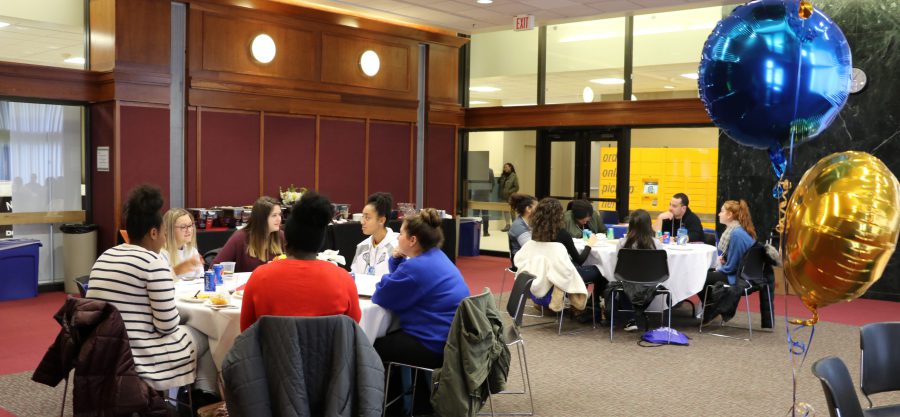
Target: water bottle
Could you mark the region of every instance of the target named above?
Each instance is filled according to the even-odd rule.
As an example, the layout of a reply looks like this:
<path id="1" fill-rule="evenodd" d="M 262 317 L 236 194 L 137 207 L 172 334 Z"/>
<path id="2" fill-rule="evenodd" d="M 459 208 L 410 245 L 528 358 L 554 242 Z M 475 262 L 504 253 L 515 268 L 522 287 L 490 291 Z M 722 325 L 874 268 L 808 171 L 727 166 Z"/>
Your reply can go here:
<path id="1" fill-rule="evenodd" d="M 613 240 L 614 238 L 614 232 L 612 228 L 608 228 L 606 234 L 608 240 Z"/>
<path id="2" fill-rule="evenodd" d="M 582 233 L 583 240 L 587 241 L 590 237 L 592 233 L 591 232 L 589 229 L 584 229 L 583 228 Z"/>
<path id="3" fill-rule="evenodd" d="M 682 226 L 678 228 L 677 233 L 677 238 L 676 242 L 681 245 L 686 244 L 689 239 L 688 232 L 688 230 L 683 226 Z"/>

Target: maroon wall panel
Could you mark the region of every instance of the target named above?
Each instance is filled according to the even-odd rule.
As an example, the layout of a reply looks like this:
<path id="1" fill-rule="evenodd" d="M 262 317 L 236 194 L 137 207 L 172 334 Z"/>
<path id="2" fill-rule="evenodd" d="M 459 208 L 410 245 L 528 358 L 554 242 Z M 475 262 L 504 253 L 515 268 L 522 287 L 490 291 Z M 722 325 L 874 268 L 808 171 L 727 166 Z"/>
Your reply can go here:
<path id="1" fill-rule="evenodd" d="M 185 125 L 185 185 L 185 203 L 187 208 L 198 207 L 197 196 L 197 110 L 187 110 L 187 119 Z"/>
<path id="2" fill-rule="evenodd" d="M 273 115 L 266 114 L 264 121 L 264 159 L 263 174 L 264 194 L 279 199 L 279 186 L 286 189 L 291 183 L 298 187 L 313 188 L 315 179 L 315 117 L 297 117 Z"/>
<path id="3" fill-rule="evenodd" d="M 365 123 L 360 120 L 320 118 L 319 155 L 319 192 L 328 196 L 332 202 L 351 204 L 351 212 L 360 212 L 366 197 L 364 188 L 365 162 Z"/>
<path id="4" fill-rule="evenodd" d="M 368 193 L 381 192 L 388 192 L 392 194 L 394 203 L 415 201 L 410 197 L 410 159 L 412 152 L 410 141 L 410 124 L 378 122 L 370 122 L 369 136 Z"/>
<path id="5" fill-rule="evenodd" d="M 162 192 L 165 200 L 164 211 L 169 208 L 169 139 L 170 133 L 169 124 L 169 112 L 168 108 L 143 107 L 120 105 L 120 123 L 121 193 L 122 204 L 127 199 L 129 191 L 136 186 L 146 184 L 158 187 Z"/>
<path id="6" fill-rule="evenodd" d="M 455 130 L 453 126 L 437 125 L 429 125 L 425 141 L 425 162 L 424 203 L 425 207 L 447 210 L 449 214 L 454 212 L 454 169 L 456 161 L 455 152 Z"/>
<path id="7" fill-rule="evenodd" d="M 221 205 L 246 205 L 253 204 L 260 194 L 259 185 L 259 139 L 260 127 L 258 114 L 215 111 L 203 109 L 200 113 L 200 136 L 199 140 L 200 158 L 200 200 L 197 204 L 203 207 L 209 207 Z"/>
<path id="8" fill-rule="evenodd" d="M 98 254 L 115 245 L 116 237 L 119 226 L 115 224 L 114 201 L 114 172 L 117 167 L 114 165 L 115 107 L 114 101 L 90 105 L 90 119 L 92 148 L 87 152 L 91 152 L 92 164 L 90 168 L 91 182 L 91 197 L 92 222 L 99 226 L 98 237 Z M 110 172 L 97 172 L 96 148 L 100 146 L 108 146 L 110 150 Z"/>

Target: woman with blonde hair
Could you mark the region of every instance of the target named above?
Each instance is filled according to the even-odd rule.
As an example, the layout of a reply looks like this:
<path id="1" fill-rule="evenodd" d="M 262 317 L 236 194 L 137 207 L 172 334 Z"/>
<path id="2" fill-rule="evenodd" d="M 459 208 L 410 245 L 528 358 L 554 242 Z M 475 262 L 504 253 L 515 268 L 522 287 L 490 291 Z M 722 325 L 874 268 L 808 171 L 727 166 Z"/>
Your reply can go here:
<path id="1" fill-rule="evenodd" d="M 197 249 L 194 237 L 195 228 L 193 216 L 186 210 L 182 208 L 172 208 L 164 214 L 162 227 L 165 238 L 160 255 L 172 268 L 177 278 L 190 277 L 202 277 L 204 270 L 202 261 Z"/>
<path id="2" fill-rule="evenodd" d="M 706 287 L 721 282 L 734 286 L 737 282 L 737 274 L 740 263 L 745 254 L 756 242 L 757 235 L 748 206 L 745 200 L 728 200 L 722 206 L 718 216 L 719 222 L 726 226 L 726 229 L 719 238 L 718 249 L 720 254 L 719 259 L 719 267 L 708 272 L 704 289 L 699 295 L 703 302 Z M 708 313 L 702 316 L 705 324 L 711 321 L 719 314 L 707 308 Z M 715 304 L 715 300 L 710 300 L 709 305 Z"/>
<path id="3" fill-rule="evenodd" d="M 280 229 L 282 221 L 281 206 L 275 199 L 264 195 L 254 203 L 249 221 L 244 228 L 233 233 L 225 245 L 214 259 L 213 264 L 231 261 L 235 262 L 235 272 L 249 272 L 283 254 L 285 238 L 283 233 Z"/>

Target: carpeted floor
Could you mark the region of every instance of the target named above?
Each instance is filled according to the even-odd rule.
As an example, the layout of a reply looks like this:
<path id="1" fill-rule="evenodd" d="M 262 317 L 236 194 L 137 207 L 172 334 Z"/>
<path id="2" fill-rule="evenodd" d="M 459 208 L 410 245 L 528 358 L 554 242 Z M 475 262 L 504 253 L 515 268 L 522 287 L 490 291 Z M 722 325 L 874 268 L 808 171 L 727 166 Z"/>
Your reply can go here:
<path id="1" fill-rule="evenodd" d="M 523 328 L 537 416 L 785 416 L 791 404 L 791 369 L 787 352 L 783 317 L 775 332 L 755 332 L 753 341 L 729 339 L 698 333 L 695 320 L 690 317 L 690 307 L 674 312 L 674 327 L 688 335 L 691 345 L 686 347 L 669 346 L 648 348 L 637 346 L 638 334 L 616 330 L 613 342 L 609 342 L 608 327 L 595 329 L 566 318 L 563 330 L 578 333 L 557 335 L 555 325 Z M 858 384 L 859 344 L 858 324 L 898 319 L 898 303 L 858 300 L 853 303 L 823 309 L 822 316 L 844 320 L 845 324 L 822 322 L 818 325 L 807 362 L 798 373 L 798 398 L 813 405 L 820 416 L 828 415 L 821 385 L 811 374 L 810 366 L 818 358 L 833 355 L 841 356 Z M 37 364 L 28 360 L 17 367 L 0 368 L 0 394 L 0 417 L 6 417 L 3 408 L 20 417 L 45 417 L 59 414 L 62 385 L 54 389 L 30 382 L 30 372 L 7 371 Z M 49 318 L 62 301 L 62 295 L 43 295 L 37 299 L 46 305 L 31 312 L 44 318 L 29 325 L 11 324 L 7 314 L 0 315 L 0 338 L 18 338 L 5 330 L 15 327 L 25 334 L 41 334 L 31 341 L 32 355 L 19 357 L 40 357 L 59 328 Z M 504 260 L 495 257 L 460 258 L 459 265 L 474 292 L 488 286 L 498 292 Z M 525 411 L 528 407 L 527 398 L 521 395 L 497 395 L 494 403 L 496 412 Z M 783 301 L 787 300 L 792 315 L 803 315 L 794 297 L 778 298 L 776 313 L 783 314 Z M 514 352 L 509 389 L 521 388 L 521 379 Z M 900 403 L 900 393 L 873 396 L 877 404 Z M 747 317 L 739 314 L 731 323 L 741 323 Z M 0 303 L 6 314 L 9 304 Z M 27 350 L 23 341 L 18 351 Z M 539 320 L 529 318 L 526 325 Z M 741 331 L 728 329 L 737 335 Z M 508 277 L 507 290 L 512 283 Z"/>

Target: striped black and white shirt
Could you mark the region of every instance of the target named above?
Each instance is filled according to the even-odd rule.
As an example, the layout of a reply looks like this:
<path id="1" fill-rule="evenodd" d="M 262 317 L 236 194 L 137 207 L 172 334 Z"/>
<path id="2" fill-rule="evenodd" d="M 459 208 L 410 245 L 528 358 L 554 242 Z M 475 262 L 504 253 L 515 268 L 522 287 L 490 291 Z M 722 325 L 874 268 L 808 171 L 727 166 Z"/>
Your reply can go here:
<path id="1" fill-rule="evenodd" d="M 106 250 L 96 261 L 92 269 L 88 286 L 87 298 L 103 300 L 114 304 L 121 313 L 129 338 L 137 372 L 154 390 L 164 390 L 189 384 L 195 380 L 195 357 L 194 348 L 190 335 L 183 329 L 178 327 L 180 319 L 175 303 L 174 274 L 168 264 L 157 254 L 135 245 L 123 244 Z"/>

